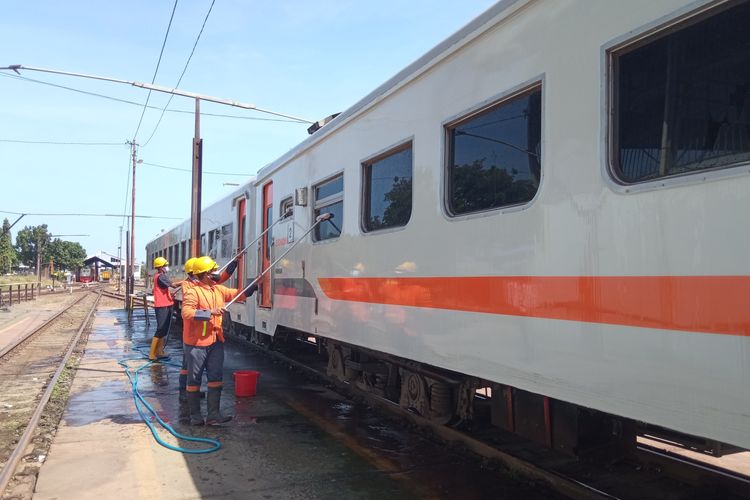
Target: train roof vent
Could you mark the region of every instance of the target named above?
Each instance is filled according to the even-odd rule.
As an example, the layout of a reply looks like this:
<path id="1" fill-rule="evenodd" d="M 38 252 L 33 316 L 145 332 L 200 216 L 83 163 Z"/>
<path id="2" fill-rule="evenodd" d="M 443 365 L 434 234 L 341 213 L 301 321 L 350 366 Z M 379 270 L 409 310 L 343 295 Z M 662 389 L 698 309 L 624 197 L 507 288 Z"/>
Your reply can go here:
<path id="1" fill-rule="evenodd" d="M 312 124 L 307 130 L 310 135 L 311 135 L 320 129 L 340 114 L 341 113 L 335 113 L 327 117 Z"/>

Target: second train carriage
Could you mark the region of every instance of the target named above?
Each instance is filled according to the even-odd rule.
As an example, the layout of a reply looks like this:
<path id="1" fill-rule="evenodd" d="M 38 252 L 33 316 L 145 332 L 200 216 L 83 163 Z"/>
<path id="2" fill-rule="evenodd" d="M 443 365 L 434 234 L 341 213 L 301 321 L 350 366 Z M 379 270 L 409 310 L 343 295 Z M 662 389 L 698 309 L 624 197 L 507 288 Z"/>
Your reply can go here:
<path id="1" fill-rule="evenodd" d="M 293 207 L 293 218 L 279 224 L 258 244 L 255 274 L 297 244 L 262 280 L 250 329 L 255 339 L 284 334 L 312 336 L 329 351 L 329 372 L 433 418 L 470 417 L 476 388 L 492 388 L 492 423 L 559 447 L 577 446 L 564 438 L 599 411 L 603 438 L 624 421 L 639 421 L 750 449 L 750 341 L 750 280 L 747 270 L 750 236 L 743 229 L 750 188 L 750 35 L 744 27 L 750 19 L 748 1 L 588 2 L 584 1 L 503 0 L 258 174 L 246 212 L 258 234 Z M 334 214 L 307 238 L 300 238 L 324 212 Z"/>
<path id="2" fill-rule="evenodd" d="M 251 241 L 248 237 L 254 234 L 254 220 L 249 217 L 254 199 L 254 188 L 252 180 L 236 189 L 230 194 L 203 209 L 201 215 L 201 255 L 210 255 L 220 265 L 224 265 L 241 249 Z M 169 276 L 173 280 L 183 279 L 185 275 L 183 270 L 185 262 L 190 258 L 190 220 L 186 220 L 162 234 L 147 244 L 146 249 L 148 264 L 149 287 L 154 274 L 153 261 L 158 256 L 166 258 L 170 264 Z M 254 252 L 248 252 L 243 257 L 235 273 L 226 285 L 232 287 L 241 287 L 248 283 L 248 277 L 254 277 L 256 264 Z M 254 307 L 251 302 L 233 304 L 230 308 L 231 320 L 250 329 L 254 324 Z M 181 293 L 178 291 L 175 298 L 179 308 Z"/>

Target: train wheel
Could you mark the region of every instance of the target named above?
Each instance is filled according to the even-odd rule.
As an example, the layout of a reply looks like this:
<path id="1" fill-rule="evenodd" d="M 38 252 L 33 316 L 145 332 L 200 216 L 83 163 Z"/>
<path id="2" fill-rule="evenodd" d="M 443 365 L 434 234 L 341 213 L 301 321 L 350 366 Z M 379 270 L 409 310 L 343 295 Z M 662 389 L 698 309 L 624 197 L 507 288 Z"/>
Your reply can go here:
<path id="1" fill-rule="evenodd" d="M 402 369 L 400 370 L 401 386 L 401 390 L 400 405 L 405 408 L 415 411 L 420 415 L 425 417 L 429 417 L 429 403 L 426 382 L 423 376 L 417 373 Z"/>
<path id="2" fill-rule="evenodd" d="M 327 375 L 334 377 L 340 381 L 347 381 L 348 379 L 346 372 L 345 362 L 343 354 L 339 347 L 333 347 L 329 352 L 327 371 Z"/>

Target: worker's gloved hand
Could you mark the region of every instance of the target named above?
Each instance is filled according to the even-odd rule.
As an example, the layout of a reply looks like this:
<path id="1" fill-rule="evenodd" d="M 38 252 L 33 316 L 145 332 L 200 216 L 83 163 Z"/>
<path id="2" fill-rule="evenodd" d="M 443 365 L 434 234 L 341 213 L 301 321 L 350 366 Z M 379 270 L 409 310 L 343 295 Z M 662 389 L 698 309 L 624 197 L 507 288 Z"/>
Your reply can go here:
<path id="1" fill-rule="evenodd" d="M 238 265 L 238 258 L 236 258 L 230 262 L 227 266 L 225 270 L 226 274 L 231 276 L 234 272 L 236 269 Z"/>
<path id="2" fill-rule="evenodd" d="M 251 295 L 257 291 L 257 283 L 251 286 L 245 291 L 245 295 L 246 297 L 250 297 Z"/>

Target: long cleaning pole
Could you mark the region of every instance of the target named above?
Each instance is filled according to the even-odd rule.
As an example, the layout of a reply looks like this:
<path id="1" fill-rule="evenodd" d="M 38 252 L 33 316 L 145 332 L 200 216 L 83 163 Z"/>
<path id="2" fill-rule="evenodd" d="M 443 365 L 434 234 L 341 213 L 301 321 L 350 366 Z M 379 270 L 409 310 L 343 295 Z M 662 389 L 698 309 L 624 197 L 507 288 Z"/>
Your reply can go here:
<path id="1" fill-rule="evenodd" d="M 272 268 L 285 256 L 301 242 L 303 241 L 305 237 L 317 227 L 320 223 L 333 218 L 333 213 L 325 213 L 320 215 L 316 219 L 316 221 L 303 235 L 264 270 L 248 285 L 235 296 L 229 303 L 225 304 L 224 309 L 230 306 L 250 288 L 254 285 Z"/>
<path id="2" fill-rule="evenodd" d="M 262 232 L 261 234 L 245 247 L 234 255 L 229 261 L 220 268 L 217 272 L 220 273 L 226 269 L 232 261 L 233 261 L 238 257 L 243 254 L 253 245 L 258 241 L 272 228 L 278 223 L 287 219 L 291 216 L 292 212 L 290 211 L 286 213 L 285 212 L 284 216 L 278 219 Z"/>

